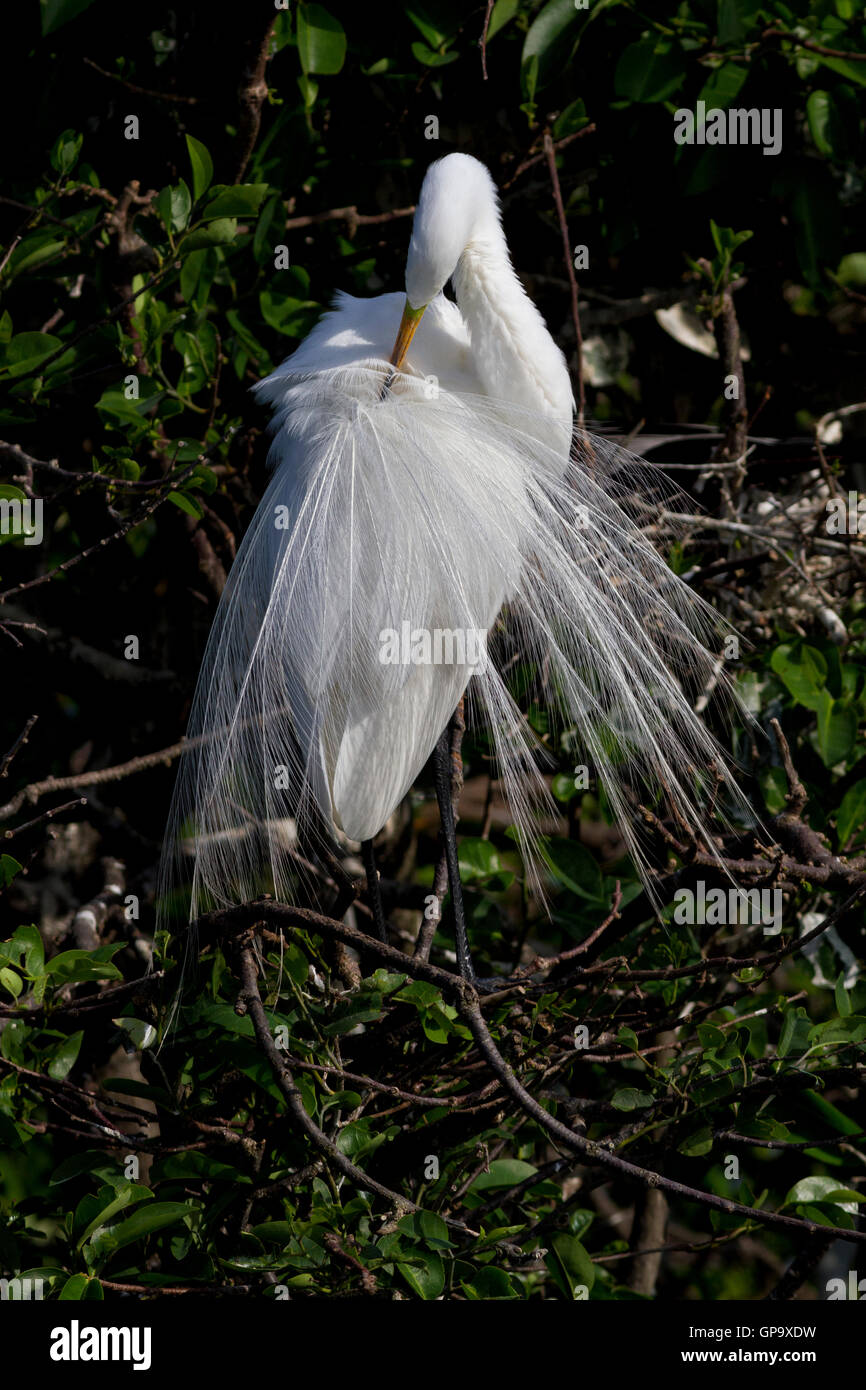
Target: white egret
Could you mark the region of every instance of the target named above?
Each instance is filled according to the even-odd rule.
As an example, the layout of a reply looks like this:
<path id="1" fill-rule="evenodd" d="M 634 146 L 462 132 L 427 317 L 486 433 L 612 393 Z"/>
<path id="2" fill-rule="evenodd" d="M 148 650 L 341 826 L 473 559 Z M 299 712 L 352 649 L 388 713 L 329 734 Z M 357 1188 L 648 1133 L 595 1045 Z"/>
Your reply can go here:
<path id="1" fill-rule="evenodd" d="M 683 682 L 705 679 L 714 662 L 704 643 L 711 615 L 657 554 L 622 505 L 629 456 L 586 434 L 572 447 L 572 393 L 566 363 L 511 265 L 492 178 L 470 155 L 450 154 L 428 168 L 416 210 L 406 269 L 406 293 L 361 300 L 342 294 L 293 355 L 255 389 L 273 409 L 272 477 L 232 568 L 207 647 L 190 720 L 190 743 L 175 793 L 172 834 L 191 823 L 196 841 L 191 913 L 271 892 L 286 899 L 296 872 L 283 840 L 287 818 L 318 836 L 335 829 L 364 844 L 369 876 L 375 878 L 370 845 L 435 751 L 462 971 L 471 978 L 447 788 L 447 724 L 463 693 L 489 726 L 500 776 L 531 868 L 538 812 L 549 800 L 534 736 L 505 682 L 517 651 L 545 686 L 545 704 L 571 733 L 575 759 L 594 769 L 640 861 L 626 785 L 651 780 L 698 826 L 696 781 L 720 752 L 691 706 Z M 457 304 L 442 293 L 451 279 Z"/>

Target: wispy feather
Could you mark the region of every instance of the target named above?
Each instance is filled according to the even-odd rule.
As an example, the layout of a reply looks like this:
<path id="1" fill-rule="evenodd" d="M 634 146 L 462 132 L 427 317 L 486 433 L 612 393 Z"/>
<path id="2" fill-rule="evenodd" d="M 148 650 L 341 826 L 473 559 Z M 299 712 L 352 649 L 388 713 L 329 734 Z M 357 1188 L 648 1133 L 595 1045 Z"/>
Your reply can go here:
<path id="1" fill-rule="evenodd" d="M 292 894 L 296 870 L 286 844 L 287 823 L 311 843 L 337 828 L 354 841 L 374 837 L 418 777 L 467 685 L 473 708 L 489 727 L 501 781 L 532 873 L 539 814 L 551 808 L 534 735 L 508 688 L 504 657 L 515 649 L 544 673 L 549 711 L 562 728 L 577 729 L 585 763 L 597 774 L 632 850 L 643 863 L 629 787 L 662 789 L 700 834 L 699 783 L 713 763 L 723 766 L 720 750 L 691 705 L 713 669 L 716 618 L 654 550 L 627 507 L 636 485 L 645 495 L 648 467 L 606 441 L 584 434 L 572 448 L 568 426 L 501 399 L 400 372 L 383 395 L 386 364 L 374 360 L 308 373 L 301 354 L 259 387 L 276 408 L 272 479 L 237 555 L 204 656 L 172 812 L 169 840 L 195 839 L 191 914 L 270 891 L 283 900 Z M 382 661 L 383 632 L 408 630 L 491 631 L 486 660 L 436 665 Z"/>

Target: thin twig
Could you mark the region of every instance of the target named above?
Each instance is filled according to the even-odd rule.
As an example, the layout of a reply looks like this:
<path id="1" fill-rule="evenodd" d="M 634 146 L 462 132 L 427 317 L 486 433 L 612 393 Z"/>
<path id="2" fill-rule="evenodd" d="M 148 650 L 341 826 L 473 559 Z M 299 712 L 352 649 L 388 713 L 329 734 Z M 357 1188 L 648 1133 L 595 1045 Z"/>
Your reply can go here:
<path id="1" fill-rule="evenodd" d="M 656 1188 L 708 1208 L 764 1225 L 813 1237 L 818 1234 L 866 1244 L 866 1232 L 827 1226 L 748 1206 L 687 1185 L 630 1162 L 563 1125 L 529 1094 L 498 1050 L 483 1017 L 478 996 L 465 980 L 428 964 L 401 957 L 401 953 L 371 937 L 305 909 L 262 901 L 211 913 L 199 919 L 197 926 L 219 934 L 254 930 L 262 919 L 294 927 L 301 925 L 348 942 L 394 967 L 397 963 L 404 971 L 437 984 L 453 1001 L 493 1073 L 527 1116 L 535 1120 L 553 1139 L 585 1159 L 650 1188 Z M 298 1124 L 329 1156 L 333 1148 L 335 1164 L 361 1186 L 380 1192 L 390 1203 L 407 1201 L 354 1168 L 307 1115 L 301 1095 L 284 1066 L 268 1028 L 257 985 L 255 958 L 249 939 L 239 950 L 244 998 L 252 1014 L 256 1036 Z"/>
<path id="2" fill-rule="evenodd" d="M 583 428 L 585 415 L 585 386 L 583 376 L 583 342 L 580 322 L 578 288 L 574 267 L 567 223 L 556 163 L 556 155 L 550 131 L 546 130 L 544 134 L 544 153 L 547 160 L 563 245 L 564 261 L 570 286 L 572 315 L 576 339 L 576 365 L 578 400 L 577 425 L 579 430 Z"/>
<path id="3" fill-rule="evenodd" d="M 479 42 L 481 53 L 482 73 L 484 82 L 488 80 L 487 61 L 487 46 L 489 25 L 494 6 L 495 0 L 487 0 L 482 32 Z"/>
<path id="4" fill-rule="evenodd" d="M 290 1114 L 296 1124 L 335 1167 L 360 1188 L 374 1192 L 385 1200 L 395 1211 L 412 1212 L 421 1210 L 417 1204 L 383 1185 L 352 1163 L 307 1113 L 302 1096 L 285 1061 L 285 1057 L 277 1048 L 267 1022 L 265 1011 L 258 988 L 256 959 L 250 943 L 238 948 L 238 966 L 242 989 L 240 1000 L 248 1009 L 258 1044 L 267 1059 Z M 465 1224 L 451 1220 L 448 1224 L 462 1231 L 467 1231 Z"/>
<path id="5" fill-rule="evenodd" d="M 50 777 L 25 787 L 0 808 L 0 821 L 15 815 L 25 802 L 33 804 L 46 794 L 119 781 L 127 776 L 162 765 L 168 766 L 174 759 L 181 755 L 187 746 L 185 739 L 167 748 L 136 757 L 123 764 L 60 778 Z"/>
<path id="6" fill-rule="evenodd" d="M 193 105 L 198 104 L 199 98 L 168 93 L 145 88 L 129 81 L 119 74 L 112 73 L 102 68 L 92 60 L 85 56 L 83 62 L 102 76 L 110 80 L 115 81 L 134 94 L 170 103 Z"/>
<path id="7" fill-rule="evenodd" d="M 414 215 L 415 205 L 377 214 L 359 214 L 356 205 L 327 210 L 312 214 L 288 217 L 284 225 L 285 230 L 296 230 L 316 225 L 333 220 L 346 221 L 349 225 L 350 238 L 358 226 L 385 224 L 394 220 Z"/>

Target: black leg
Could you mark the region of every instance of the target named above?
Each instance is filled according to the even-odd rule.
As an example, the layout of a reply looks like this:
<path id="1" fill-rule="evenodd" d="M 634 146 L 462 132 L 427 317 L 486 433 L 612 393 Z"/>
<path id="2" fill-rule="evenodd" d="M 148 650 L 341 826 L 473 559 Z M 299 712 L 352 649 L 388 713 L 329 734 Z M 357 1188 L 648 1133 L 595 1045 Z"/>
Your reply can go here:
<path id="1" fill-rule="evenodd" d="M 387 944 L 387 930 L 381 896 L 379 879 L 372 839 L 361 842 L 361 853 L 366 874 L 370 904 L 373 914 L 376 934 L 383 943 Z"/>
<path id="2" fill-rule="evenodd" d="M 455 922 L 455 937 L 457 960 L 461 976 L 471 983 L 475 984 L 475 976 L 470 955 L 458 861 L 455 820 L 451 797 L 451 729 L 446 729 L 437 743 L 435 753 L 435 775 L 436 791 Z"/>

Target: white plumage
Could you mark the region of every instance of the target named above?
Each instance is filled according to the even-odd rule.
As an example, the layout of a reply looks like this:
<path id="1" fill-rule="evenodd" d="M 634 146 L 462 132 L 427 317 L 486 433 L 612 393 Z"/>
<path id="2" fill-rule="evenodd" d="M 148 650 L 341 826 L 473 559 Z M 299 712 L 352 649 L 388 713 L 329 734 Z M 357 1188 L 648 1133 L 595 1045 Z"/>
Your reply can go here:
<path id="1" fill-rule="evenodd" d="M 337 825 L 353 840 L 372 839 L 416 780 L 465 689 L 490 726 L 498 767 L 530 860 L 536 813 L 547 801 L 533 736 L 509 693 L 506 668 L 514 652 L 535 665 L 554 716 L 577 733 L 585 762 L 599 774 L 636 850 L 624 785 L 648 778 L 692 814 L 697 779 L 719 752 L 690 705 L 680 682 L 705 677 L 713 662 L 699 635 L 709 616 L 650 546 L 616 497 L 629 488 L 629 457 L 586 435 L 572 450 L 572 392 L 564 359 L 512 269 L 490 174 L 476 160 L 456 153 L 430 166 L 416 212 L 406 272 L 407 301 L 395 293 L 364 301 L 343 294 L 296 352 L 256 389 L 273 410 L 272 479 L 236 558 L 207 647 L 190 722 L 191 750 L 183 762 L 174 804 L 172 835 L 191 825 L 196 843 L 192 912 L 269 891 L 286 898 L 293 882 L 279 830 L 289 816 L 317 832 Z M 452 644 L 451 660 L 436 665 L 382 661 L 386 633 L 407 631 L 490 632 L 489 660 L 475 665 Z M 397 372 L 386 367 L 396 334 Z M 441 294 L 450 277 L 458 304 Z"/>

